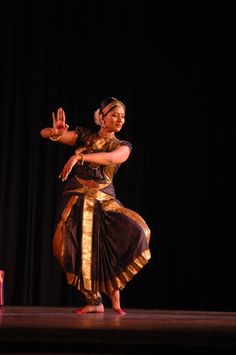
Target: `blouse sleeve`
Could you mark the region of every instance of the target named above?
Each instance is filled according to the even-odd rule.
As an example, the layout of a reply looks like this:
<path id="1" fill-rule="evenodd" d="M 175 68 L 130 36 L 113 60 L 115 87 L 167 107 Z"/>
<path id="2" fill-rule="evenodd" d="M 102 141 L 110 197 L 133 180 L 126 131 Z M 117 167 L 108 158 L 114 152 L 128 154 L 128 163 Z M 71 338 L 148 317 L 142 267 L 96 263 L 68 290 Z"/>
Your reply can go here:
<path id="1" fill-rule="evenodd" d="M 84 145 L 87 141 L 89 137 L 91 134 L 89 129 L 82 127 L 76 127 L 75 129 L 77 136 L 77 142 L 76 140 L 75 146 L 79 146 Z"/>
<path id="2" fill-rule="evenodd" d="M 120 144 L 118 145 L 124 145 L 129 147 L 130 151 L 132 151 L 132 146 L 131 142 L 125 141 L 120 141 Z"/>

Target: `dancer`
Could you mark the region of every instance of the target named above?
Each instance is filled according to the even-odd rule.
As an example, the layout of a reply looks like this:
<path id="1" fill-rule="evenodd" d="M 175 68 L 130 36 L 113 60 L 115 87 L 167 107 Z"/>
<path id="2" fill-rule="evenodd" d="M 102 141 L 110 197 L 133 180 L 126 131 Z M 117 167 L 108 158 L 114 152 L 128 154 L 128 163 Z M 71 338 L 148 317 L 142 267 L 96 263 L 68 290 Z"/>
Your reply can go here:
<path id="1" fill-rule="evenodd" d="M 53 242 L 53 252 L 65 273 L 68 284 L 75 286 L 85 297 L 86 305 L 80 309 L 73 310 L 78 314 L 104 312 L 102 294 L 106 294 L 110 298 L 113 310 L 120 315 L 126 314 L 120 304 L 120 292 L 125 286 L 148 262 L 151 256 L 149 247 L 150 235 L 150 230 L 146 223 L 140 215 L 134 211 L 125 207 L 116 197 L 113 179 L 121 166 L 129 157 L 132 147 L 130 142 L 118 139 L 115 135 L 121 130 L 125 120 L 126 107 L 121 101 L 113 97 L 107 97 L 100 105 L 94 114 L 94 121 L 101 128 L 94 133 L 83 127 L 77 127 L 73 130 L 69 130 L 64 110 L 59 108 L 56 114 L 52 113 L 53 128 L 47 127 L 41 130 L 41 137 L 74 147 L 74 153 L 65 164 L 59 176 L 65 184 L 60 201 L 56 218 L 56 227 Z"/>

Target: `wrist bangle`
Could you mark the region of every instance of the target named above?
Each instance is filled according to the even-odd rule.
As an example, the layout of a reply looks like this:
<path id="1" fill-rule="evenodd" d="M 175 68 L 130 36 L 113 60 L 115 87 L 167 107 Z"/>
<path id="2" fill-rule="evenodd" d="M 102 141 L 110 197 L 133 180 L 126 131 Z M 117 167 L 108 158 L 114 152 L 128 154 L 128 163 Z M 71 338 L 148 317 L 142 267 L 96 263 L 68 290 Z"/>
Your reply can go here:
<path id="1" fill-rule="evenodd" d="M 75 150 L 75 155 L 76 155 L 78 159 L 78 163 L 79 165 L 83 165 L 84 163 L 84 155 L 81 153 L 77 153 Z"/>
<path id="2" fill-rule="evenodd" d="M 84 165 L 84 156 L 81 152 L 80 154 L 81 158 L 80 165 Z"/>
<path id="3" fill-rule="evenodd" d="M 61 137 L 62 136 L 54 136 L 56 137 L 52 136 L 49 136 L 49 139 L 53 141 L 59 141 Z"/>
<path id="4" fill-rule="evenodd" d="M 58 136 L 54 135 L 53 134 L 53 130 L 52 128 L 49 135 L 49 139 L 53 141 L 59 141 L 61 137 L 61 135 Z"/>

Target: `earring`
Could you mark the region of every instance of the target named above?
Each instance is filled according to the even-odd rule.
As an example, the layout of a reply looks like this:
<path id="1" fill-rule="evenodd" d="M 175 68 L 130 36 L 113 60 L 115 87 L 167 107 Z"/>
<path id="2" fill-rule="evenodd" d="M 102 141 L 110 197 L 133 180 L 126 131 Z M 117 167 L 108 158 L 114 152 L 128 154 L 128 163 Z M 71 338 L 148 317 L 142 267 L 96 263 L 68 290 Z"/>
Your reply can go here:
<path id="1" fill-rule="evenodd" d="M 107 126 L 105 121 L 103 117 L 101 124 L 102 128 L 106 128 L 106 126 Z"/>

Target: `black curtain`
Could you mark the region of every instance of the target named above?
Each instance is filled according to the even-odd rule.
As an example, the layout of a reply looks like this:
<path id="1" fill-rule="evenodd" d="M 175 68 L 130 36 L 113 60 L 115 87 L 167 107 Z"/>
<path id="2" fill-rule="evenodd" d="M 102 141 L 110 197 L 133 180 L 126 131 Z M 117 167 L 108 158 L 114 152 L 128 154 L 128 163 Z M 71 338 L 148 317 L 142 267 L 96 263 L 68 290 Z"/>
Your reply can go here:
<path id="1" fill-rule="evenodd" d="M 115 181 L 117 196 L 124 205 L 137 211 L 147 222 L 151 229 L 151 261 L 126 287 L 121 295 L 122 306 L 136 308 L 234 310 L 236 305 L 235 282 L 235 251 L 233 247 L 235 236 L 235 77 L 235 22 L 231 2 L 191 1 L 140 2 L 134 1 L 21 1 L 17 3 L 8 0 L 1 5 L 1 80 L 2 92 L 1 115 L 0 232 L 0 269 L 5 270 L 5 305 L 73 306 L 81 302 L 76 290 L 67 285 L 61 270 L 52 254 L 53 227 L 57 201 L 63 185 L 57 177 L 66 159 L 72 152 L 71 148 L 42 139 L 39 134 L 41 128 L 51 125 L 51 113 L 61 106 L 66 111 L 67 121 L 71 129 L 78 125 L 97 129 L 93 122 L 93 113 L 104 98 L 114 95 L 127 105 L 126 125 L 118 137 L 132 141 L 133 150 L 129 159 L 122 167 Z"/>

